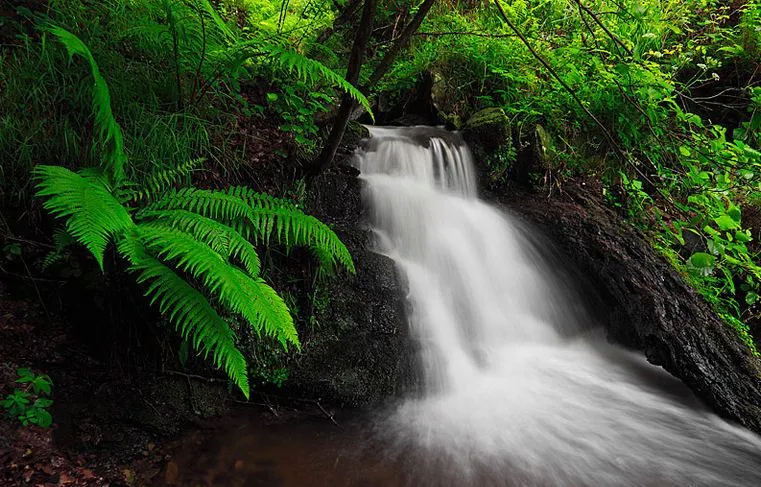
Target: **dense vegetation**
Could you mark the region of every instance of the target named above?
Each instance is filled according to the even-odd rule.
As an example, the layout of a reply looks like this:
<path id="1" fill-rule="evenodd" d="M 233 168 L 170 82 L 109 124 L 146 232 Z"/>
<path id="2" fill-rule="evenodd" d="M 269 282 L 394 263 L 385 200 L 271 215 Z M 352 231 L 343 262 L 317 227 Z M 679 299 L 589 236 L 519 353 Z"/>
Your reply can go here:
<path id="1" fill-rule="evenodd" d="M 304 180 L 329 166 L 350 115 L 360 108 L 368 122 L 394 112 L 426 78 L 440 119 L 458 129 L 483 108 L 500 108 L 513 133 L 513 142 L 483 161 L 494 184 L 512 184 L 517 156 L 529 144 L 542 148 L 528 183 L 554 193 L 573 177 L 595 179 L 609 204 L 645 232 L 653 244 L 755 351 L 749 325 L 760 321 L 761 268 L 757 243 L 761 229 L 761 3 L 755 1 L 673 0 L 555 0 L 498 2 L 374 0 L 334 2 L 315 0 L 134 0 L 115 2 L 80 0 L 26 1 L 0 9 L 0 201 L 3 241 L 0 271 L 23 280 L 101 270 L 110 274 L 131 273 L 183 339 L 179 354 L 184 362 L 188 346 L 223 369 L 247 396 L 249 388 L 245 360 L 236 346 L 236 335 L 246 323 L 261 334 L 298 347 L 299 340 L 287 304 L 266 281 L 273 267 L 258 258 L 268 245 L 305 246 L 314 250 L 321 278 L 335 273 L 337 265 L 353 271 L 351 256 L 330 229 L 299 209 L 308 187 Z M 74 250 L 74 242 L 87 248 L 90 258 Z"/>

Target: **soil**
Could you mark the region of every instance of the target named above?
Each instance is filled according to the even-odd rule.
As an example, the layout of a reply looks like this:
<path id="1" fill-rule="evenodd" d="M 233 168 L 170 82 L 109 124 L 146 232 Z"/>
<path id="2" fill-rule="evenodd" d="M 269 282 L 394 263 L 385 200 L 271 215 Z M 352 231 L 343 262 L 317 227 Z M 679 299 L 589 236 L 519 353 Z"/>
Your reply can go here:
<path id="1" fill-rule="evenodd" d="M 193 378 L 192 388 L 188 387 L 191 378 L 142 373 L 117 374 L 103 363 L 91 357 L 81 344 L 71 339 L 69 330 L 58 317 L 50 315 L 38 302 L 12 297 L 6 284 L 0 283 L 0 396 L 4 397 L 12 391 L 18 367 L 27 367 L 50 376 L 53 382 L 53 425 L 47 429 L 32 425 L 25 427 L 15 418 L 0 413 L 0 486 L 134 486 L 162 484 L 160 478 L 171 460 L 171 452 L 165 445 L 175 437 L 205 424 L 218 416 L 221 409 L 198 414 L 181 410 L 182 399 L 170 405 L 160 390 L 172 390 L 172 384 L 195 389 L 212 389 L 223 395 L 226 388 Z M 196 409 L 204 407 L 199 398 L 211 397 L 195 391 Z M 149 424 L 147 411 L 153 411 L 154 425 Z M 219 405 L 227 404 L 223 397 L 217 397 Z"/>

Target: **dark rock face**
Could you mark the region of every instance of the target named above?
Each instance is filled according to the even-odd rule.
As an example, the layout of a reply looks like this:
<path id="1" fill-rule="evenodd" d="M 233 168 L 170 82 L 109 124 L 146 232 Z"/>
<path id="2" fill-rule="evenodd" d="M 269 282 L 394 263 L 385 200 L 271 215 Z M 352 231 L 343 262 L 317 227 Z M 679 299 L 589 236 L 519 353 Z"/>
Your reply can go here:
<path id="1" fill-rule="evenodd" d="M 632 348 L 642 350 L 651 363 L 659 365 L 684 382 L 703 400 L 719 414 L 761 434 L 761 364 L 735 334 L 734 330 L 717 318 L 705 301 L 683 282 L 673 268 L 653 251 L 639 232 L 632 228 L 601 203 L 600 191 L 593 189 L 594 184 L 591 180 L 587 185 L 566 185 L 563 193 L 548 199 L 545 194 L 533 194 L 523 191 L 513 191 L 507 196 L 485 195 L 504 204 L 513 212 L 537 226 L 593 284 L 602 302 L 597 317 L 606 328 L 610 339 Z"/>
<path id="2" fill-rule="evenodd" d="M 320 325 L 314 330 L 305 330 L 301 333 L 303 349 L 291 366 L 287 388 L 297 391 L 300 397 L 318 398 L 340 406 L 357 407 L 370 407 L 396 396 L 412 375 L 411 366 L 414 350 L 408 334 L 404 311 L 404 296 L 393 261 L 387 257 L 368 251 L 369 232 L 363 228 L 364 224 L 361 196 L 361 182 L 355 169 L 345 165 L 333 166 L 313 181 L 307 211 L 332 227 L 346 245 L 353 257 L 357 275 L 342 274 L 328 281 L 329 303 L 316 313 Z"/>

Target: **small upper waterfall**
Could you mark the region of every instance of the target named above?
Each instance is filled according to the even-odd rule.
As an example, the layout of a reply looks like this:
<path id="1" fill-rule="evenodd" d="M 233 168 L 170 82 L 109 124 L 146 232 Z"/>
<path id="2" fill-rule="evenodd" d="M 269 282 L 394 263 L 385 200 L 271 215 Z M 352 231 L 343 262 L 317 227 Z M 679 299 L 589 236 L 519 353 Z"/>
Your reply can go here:
<path id="1" fill-rule="evenodd" d="M 427 452 L 421 458 L 439 458 L 436 480 L 417 479 L 411 485 L 761 485 L 761 440 L 751 433 L 727 423 L 703 407 L 681 383 L 635 354 L 605 343 L 589 330 L 589 320 L 572 291 L 556 277 L 551 263 L 544 261 L 524 226 L 506 214 L 478 199 L 472 157 L 466 145 L 456 135 L 438 129 L 418 128 L 370 128 L 371 137 L 355 158 L 364 179 L 378 250 L 395 260 L 407 281 L 410 329 L 419 343 L 425 390 L 423 397 L 406 400 L 385 424 L 402 452 L 410 448 Z"/>

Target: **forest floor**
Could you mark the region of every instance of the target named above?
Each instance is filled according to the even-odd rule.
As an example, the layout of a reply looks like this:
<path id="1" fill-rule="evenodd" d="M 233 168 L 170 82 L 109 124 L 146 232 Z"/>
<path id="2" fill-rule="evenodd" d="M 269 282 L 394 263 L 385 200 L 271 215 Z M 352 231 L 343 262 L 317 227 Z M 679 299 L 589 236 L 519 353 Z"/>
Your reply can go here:
<path id="1" fill-rule="evenodd" d="M 135 425 L 127 427 L 114 409 L 122 408 L 121 414 L 127 418 L 134 412 L 130 410 L 131 403 L 116 397 L 105 406 L 100 399 L 100 391 L 114 386 L 130 395 L 141 390 L 150 392 L 150 375 L 134 375 L 116 379 L 105 365 L 92 358 L 80 344 L 72 339 L 62 321 L 48 314 L 40 304 L 34 301 L 11 297 L 6 286 L 0 281 L 0 396 L 4 397 L 12 391 L 18 367 L 30 367 L 36 372 L 49 374 L 53 380 L 53 425 L 46 429 L 34 425 L 24 426 L 16 419 L 0 413 L 0 486 L 108 486 L 172 485 L 179 473 L 176 464 L 172 462 L 171 450 L 178 446 L 176 439 L 197 431 L 199 426 L 182 421 L 174 434 L 168 435 Z M 102 414 L 102 408 L 110 408 L 109 414 Z M 149 396 L 145 402 L 155 400 Z"/>
<path id="2" fill-rule="evenodd" d="M 65 438 L 68 432 L 62 431 L 55 415 L 56 401 L 65 401 L 65 392 L 56 388 L 59 382 L 67 382 L 75 378 L 87 389 L 95 390 L 105 378 L 101 365 L 89 358 L 79 345 L 68 337 L 66 329 L 59 320 L 51 316 L 36 302 L 11 297 L 6 286 L 0 283 L 0 394 L 3 398 L 12 391 L 17 369 L 25 366 L 53 376 L 54 424 L 47 430 L 33 425 L 25 427 L 17 420 L 4 414 L 0 415 L 0 485 L 73 486 L 139 485 L 159 473 L 166 458 L 158 442 L 124 442 L 116 448 L 70 448 L 75 443 L 80 443 L 86 438 Z M 110 425 L 94 422 L 90 427 L 91 435 L 95 436 L 97 430 L 106 431 Z M 96 419 L 95 412 L 86 410 L 82 414 Z"/>
<path id="3" fill-rule="evenodd" d="M 333 428 L 332 415 L 325 416 L 325 409 L 257 391 L 251 403 L 237 404 L 224 394 L 225 387 L 207 383 L 202 377 L 189 374 L 185 377 L 167 376 L 155 372 L 125 373 L 94 358 L 84 345 L 73 337 L 64 320 L 47 312 L 37 301 L 13 296 L 7 284 L 0 281 L 0 400 L 13 391 L 17 368 L 24 367 L 50 375 L 53 381 L 53 425 L 46 429 L 33 425 L 26 427 L 0 410 L 0 487 L 23 486 L 118 486 L 133 487 L 157 485 L 217 485 L 219 479 L 237 473 L 249 476 L 238 457 L 243 453 L 257 455 L 256 451 L 217 451 L 215 446 L 221 430 L 234 432 L 240 424 L 254 429 L 256 438 L 269 425 L 300 424 L 305 422 Z M 165 393 L 175 385 L 187 388 L 188 395 Z M 150 419 L 145 411 L 156 413 Z M 214 403 L 212 407 L 206 406 L 203 401 Z"/>

